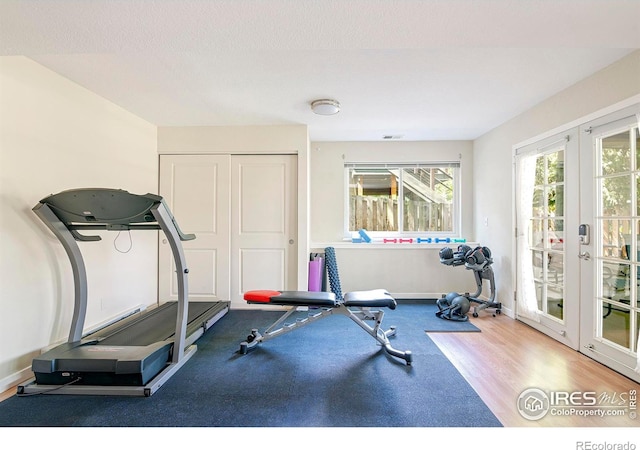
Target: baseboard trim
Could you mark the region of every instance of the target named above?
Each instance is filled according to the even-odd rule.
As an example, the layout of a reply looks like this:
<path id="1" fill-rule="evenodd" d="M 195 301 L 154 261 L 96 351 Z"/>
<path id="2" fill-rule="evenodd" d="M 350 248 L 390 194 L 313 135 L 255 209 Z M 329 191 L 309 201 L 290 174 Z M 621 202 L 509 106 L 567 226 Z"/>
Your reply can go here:
<path id="1" fill-rule="evenodd" d="M 33 373 L 29 367 L 8 376 L 0 380 L 0 393 L 7 391 L 14 388 L 19 384 L 24 381 L 28 380 L 29 378 L 33 377 Z"/>

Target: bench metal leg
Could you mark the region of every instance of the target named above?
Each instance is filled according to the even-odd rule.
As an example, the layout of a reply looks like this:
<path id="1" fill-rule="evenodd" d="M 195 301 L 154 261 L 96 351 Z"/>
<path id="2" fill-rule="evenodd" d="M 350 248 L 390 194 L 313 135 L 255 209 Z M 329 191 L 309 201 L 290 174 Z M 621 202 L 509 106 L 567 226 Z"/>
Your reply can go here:
<path id="1" fill-rule="evenodd" d="M 396 327 L 391 326 L 389 330 L 385 331 L 380 328 L 385 313 L 381 310 L 372 311 L 367 308 L 355 308 L 352 310 L 348 308 L 344 308 L 345 314 L 381 344 L 387 353 L 405 361 L 407 365 L 411 365 L 413 359 L 411 351 L 400 351 L 393 348 L 388 338 L 396 335 Z M 366 323 L 365 320 L 374 320 L 374 325 L 373 327 Z"/>
<path id="2" fill-rule="evenodd" d="M 343 305 L 340 305 L 333 308 L 324 308 L 308 314 L 307 317 L 298 319 L 292 323 L 283 323 L 297 310 L 294 306 L 261 334 L 258 329 L 252 329 L 246 340 L 240 344 L 240 353 L 245 354 L 254 349 L 261 343 L 302 327 L 333 314 L 341 314 L 347 316 L 381 344 L 387 353 L 405 361 L 407 365 L 411 365 L 412 359 L 412 355 L 410 351 L 400 351 L 393 348 L 388 338 L 396 334 L 396 327 L 391 327 L 386 331 L 381 329 L 382 320 L 384 316 L 384 312 L 380 310 L 371 310 L 368 308 L 356 308 L 350 309 Z M 366 322 L 367 320 L 375 322 L 372 327 Z"/>

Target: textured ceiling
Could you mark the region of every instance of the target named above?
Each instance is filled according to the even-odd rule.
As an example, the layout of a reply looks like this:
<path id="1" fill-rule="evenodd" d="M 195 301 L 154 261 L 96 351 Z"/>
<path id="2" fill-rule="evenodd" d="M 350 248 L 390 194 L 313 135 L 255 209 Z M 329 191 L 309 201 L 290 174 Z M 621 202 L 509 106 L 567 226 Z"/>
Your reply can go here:
<path id="1" fill-rule="evenodd" d="M 158 126 L 308 124 L 311 140 L 381 140 L 384 135 L 401 135 L 405 140 L 474 139 L 547 98 L 621 58 L 640 46 L 640 0 L 225 0 L 129 0 L 0 1 L 0 55 L 25 55 Z M 335 98 L 342 104 L 342 111 L 333 117 L 314 116 L 308 104 L 317 98 Z"/>

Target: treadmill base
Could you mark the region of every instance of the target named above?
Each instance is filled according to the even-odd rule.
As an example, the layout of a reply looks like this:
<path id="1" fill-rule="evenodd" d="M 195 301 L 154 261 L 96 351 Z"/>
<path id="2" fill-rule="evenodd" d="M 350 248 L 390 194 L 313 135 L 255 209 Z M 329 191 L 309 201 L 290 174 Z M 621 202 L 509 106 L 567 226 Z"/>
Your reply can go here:
<path id="1" fill-rule="evenodd" d="M 96 395 L 123 396 L 136 396 L 149 397 L 164 385 L 166 381 L 190 359 L 194 355 L 197 350 L 197 345 L 190 345 L 185 351 L 179 362 L 170 364 L 146 385 L 142 386 L 118 386 L 78 385 L 73 384 L 59 385 L 44 385 L 36 383 L 35 377 L 18 386 L 17 392 L 17 396 L 26 396 L 44 394 Z"/>
<path id="2" fill-rule="evenodd" d="M 35 376 L 18 387 L 17 395 L 22 396 L 38 394 L 109 395 L 140 396 L 150 396 L 198 350 L 195 343 L 203 334 L 229 311 L 230 302 L 225 301 L 217 302 L 196 302 L 190 307 L 185 350 L 178 362 L 172 361 L 173 342 L 167 340 L 150 344 L 146 347 L 123 346 L 121 341 L 127 339 L 127 335 L 118 331 L 119 327 L 137 335 L 134 324 L 138 327 L 150 317 L 159 317 L 158 313 L 167 315 L 171 318 L 175 317 L 175 302 L 169 302 L 161 308 L 135 318 L 124 319 L 123 324 L 115 325 L 116 331 L 111 334 L 113 326 L 87 337 L 85 345 L 79 343 L 63 344 L 34 359 L 32 370 Z M 155 334 L 152 339 L 161 337 L 170 338 L 172 334 L 172 321 L 165 318 L 152 325 L 144 324 L 142 328 L 152 328 Z M 119 346 L 100 345 L 114 340 Z M 118 366 L 123 370 L 113 370 Z"/>

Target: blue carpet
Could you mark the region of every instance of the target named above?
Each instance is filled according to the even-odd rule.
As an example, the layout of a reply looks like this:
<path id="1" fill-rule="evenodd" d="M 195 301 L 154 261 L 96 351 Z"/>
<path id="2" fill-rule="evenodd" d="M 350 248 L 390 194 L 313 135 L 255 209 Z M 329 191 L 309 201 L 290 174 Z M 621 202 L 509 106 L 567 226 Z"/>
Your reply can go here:
<path id="1" fill-rule="evenodd" d="M 152 397 L 144 398 L 44 395 L 28 397 L 11 397 L 0 404 L 0 426 L 79 427 L 501 427 L 500 423 L 469 385 L 425 333 L 423 315 L 428 313 L 423 305 L 400 304 L 397 309 L 386 313 L 383 326 L 396 325 L 399 333 L 391 339 L 395 349 L 412 351 L 415 358 L 411 367 L 387 355 L 373 338 L 344 316 L 332 316 L 262 344 L 247 355 L 238 354 L 239 344 L 253 327 L 263 329 L 280 316 L 281 312 L 232 310 L 209 330 L 198 342 L 198 353 Z"/>

